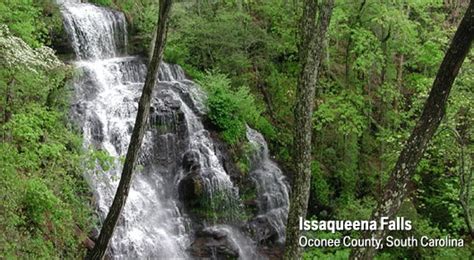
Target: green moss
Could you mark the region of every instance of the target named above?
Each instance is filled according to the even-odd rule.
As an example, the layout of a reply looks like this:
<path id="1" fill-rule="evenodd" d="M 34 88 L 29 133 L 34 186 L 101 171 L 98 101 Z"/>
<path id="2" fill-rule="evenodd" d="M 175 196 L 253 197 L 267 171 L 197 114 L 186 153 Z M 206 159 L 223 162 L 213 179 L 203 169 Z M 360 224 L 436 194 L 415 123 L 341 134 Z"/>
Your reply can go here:
<path id="1" fill-rule="evenodd" d="M 191 210 L 197 216 L 203 220 L 208 221 L 214 223 L 225 223 L 244 220 L 245 216 L 241 210 L 241 206 L 239 201 L 234 196 L 227 193 L 223 191 L 215 192 L 211 197 L 209 194 L 203 194 L 199 197 Z"/>

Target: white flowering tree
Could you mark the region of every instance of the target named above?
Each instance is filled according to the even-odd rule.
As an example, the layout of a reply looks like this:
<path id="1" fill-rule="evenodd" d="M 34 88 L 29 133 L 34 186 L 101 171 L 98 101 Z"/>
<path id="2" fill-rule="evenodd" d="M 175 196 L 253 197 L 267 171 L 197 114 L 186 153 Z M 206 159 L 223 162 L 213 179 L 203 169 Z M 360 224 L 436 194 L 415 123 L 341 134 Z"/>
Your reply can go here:
<path id="1" fill-rule="evenodd" d="M 12 35 L 6 25 L 0 23 L 0 90 L 2 94 L 2 101 L 0 105 L 0 111 L 3 116 L 1 122 L 6 124 L 10 119 L 13 106 L 21 105 L 22 102 L 17 102 L 20 104 L 15 104 L 14 99 L 25 101 L 32 99 L 39 100 L 46 100 L 49 91 L 53 86 L 40 84 L 38 80 L 43 78 L 52 71 L 57 72 L 65 68 L 65 64 L 60 61 L 54 54 L 53 50 L 45 46 L 35 49 L 32 48 L 21 39 Z M 32 84 L 22 84 L 27 82 Z"/>

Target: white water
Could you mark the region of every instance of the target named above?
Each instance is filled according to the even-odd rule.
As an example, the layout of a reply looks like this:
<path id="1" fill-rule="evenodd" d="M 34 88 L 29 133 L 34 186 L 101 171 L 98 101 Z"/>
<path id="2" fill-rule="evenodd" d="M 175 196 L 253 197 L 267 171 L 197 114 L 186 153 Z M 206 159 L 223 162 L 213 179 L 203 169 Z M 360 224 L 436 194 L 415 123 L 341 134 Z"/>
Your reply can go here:
<path id="1" fill-rule="evenodd" d="M 285 238 L 285 228 L 289 206 L 289 186 L 285 177 L 274 161 L 270 160 L 267 143 L 261 134 L 253 129 L 247 127 L 247 138 L 253 146 L 255 150 L 252 160 L 250 174 L 257 187 L 259 214 L 258 218 L 263 219 L 277 232 L 278 238 L 277 242 L 283 243 Z"/>
<path id="2" fill-rule="evenodd" d="M 75 66 L 85 74 L 85 80 L 77 80 L 76 85 L 79 105 L 83 114 L 78 116 L 82 119 L 85 145 L 104 150 L 117 159 L 113 169 L 105 173 L 90 173 L 86 175 L 93 191 L 101 219 L 104 219 L 113 199 L 120 177 L 121 167 L 119 158 L 125 156 L 138 105 L 135 101 L 139 98 L 141 89 L 141 81 L 133 81 L 144 77 L 145 67 L 138 58 L 126 57 L 91 62 L 85 61 L 77 62 Z M 169 185 L 170 180 L 165 179 L 162 175 L 154 171 L 152 163 L 142 158 L 154 157 L 147 148 L 152 146 L 153 139 L 149 130 L 145 135 L 139 161 L 144 170 L 135 173 L 133 184 L 122 215 L 122 219 L 117 227 L 110 245 L 112 255 L 117 259 L 135 257 L 158 257 L 162 258 L 177 257 L 185 257 L 185 248 L 188 241 L 185 231 L 186 222 L 181 215 L 175 198 L 168 198 L 165 187 Z"/>
<path id="3" fill-rule="evenodd" d="M 112 58 L 124 54 L 127 46 L 127 34 L 125 17 L 122 13 L 88 4 L 79 4 L 69 3 L 62 5 L 62 11 L 64 19 L 65 27 L 72 41 L 72 45 L 76 54 L 80 59 L 89 60 L 93 60 L 107 58 Z"/>
<path id="4" fill-rule="evenodd" d="M 183 178 L 182 157 L 186 152 L 195 151 L 199 154 L 199 163 L 206 173 L 203 177 L 206 192 L 210 195 L 223 192 L 236 200 L 239 193 L 218 158 L 213 142 L 201 121 L 201 116 L 205 114 L 204 95 L 197 85 L 186 79 L 183 71 L 178 65 L 162 64 L 159 71 L 159 80 L 151 103 L 150 126 L 146 131 L 128 199 L 109 246 L 108 255 L 114 259 L 134 259 L 139 258 L 162 259 L 191 258 L 186 251 L 192 240 L 191 223 L 178 199 L 178 183 Z M 140 57 L 126 56 L 127 40 L 126 22 L 122 13 L 88 4 L 81 4 L 76 1 L 64 0 L 61 6 L 65 27 L 76 55 L 75 65 L 78 74 L 74 81 L 75 99 L 72 105 L 73 117 L 80 126 L 83 133 L 85 147 L 105 151 L 115 159 L 111 169 L 87 172 L 85 176 L 93 192 L 100 222 L 104 220 L 113 199 L 120 178 L 121 168 L 121 159 L 125 156 L 136 115 L 138 103 L 146 73 L 146 61 Z M 261 216 L 276 215 L 268 218 L 276 225 L 280 225 L 279 236 L 284 237 L 283 230 L 286 217 L 287 190 L 280 171 L 276 165 L 268 159 L 268 150 L 263 142 L 264 152 L 259 154 L 263 161 L 253 170 L 253 174 L 262 174 L 263 178 L 257 178 L 262 196 L 266 201 L 261 203 Z M 225 233 L 238 250 L 241 259 L 253 259 L 256 255 L 255 243 L 235 228 L 225 225 L 206 227 Z M 249 140 L 261 145 L 264 138 L 249 130 Z M 280 187 L 276 198 L 269 194 Z M 276 183 L 270 183 L 276 173 Z"/>
<path id="5" fill-rule="evenodd" d="M 116 159 L 111 171 L 100 173 L 87 173 L 86 177 L 93 191 L 100 219 L 104 220 L 112 201 L 120 178 L 121 168 L 120 157 L 125 156 L 136 115 L 139 98 L 147 67 L 139 57 L 120 57 L 126 47 L 126 25 L 123 14 L 88 4 L 63 4 L 62 9 L 65 26 L 72 41 L 72 45 L 79 60 L 75 63 L 80 75 L 75 82 L 76 98 L 75 109 L 76 119 L 81 123 L 86 147 L 91 147 L 104 150 Z M 136 172 L 126 205 L 109 247 L 109 255 L 116 259 L 129 258 L 159 258 L 163 259 L 187 257 L 185 249 L 189 242 L 186 233 L 186 219 L 180 212 L 176 198 L 168 195 L 174 191 L 168 188 L 173 182 L 155 170 L 155 164 L 145 159 L 155 157 L 152 153 L 153 139 L 151 130 L 146 132 L 139 161 L 143 169 Z M 174 75 L 183 76 L 182 70 L 177 72 L 167 65 L 163 65 L 162 70 L 167 81 L 175 81 Z"/>

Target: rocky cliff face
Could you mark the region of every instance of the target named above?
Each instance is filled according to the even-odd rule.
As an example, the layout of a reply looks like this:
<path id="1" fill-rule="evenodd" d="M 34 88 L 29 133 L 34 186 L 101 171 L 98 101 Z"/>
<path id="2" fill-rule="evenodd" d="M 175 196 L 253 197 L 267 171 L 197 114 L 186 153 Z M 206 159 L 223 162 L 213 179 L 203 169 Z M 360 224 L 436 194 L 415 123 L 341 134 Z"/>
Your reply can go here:
<path id="1" fill-rule="evenodd" d="M 270 160 L 265 140 L 258 132 L 249 128 L 247 136 L 252 151 L 247 154 L 250 165 L 250 172 L 246 174 L 240 172 L 227 148 L 206 124 L 205 94 L 198 85 L 187 79 L 180 66 L 163 63 L 160 69 L 159 77 L 151 104 L 149 123 L 140 153 L 137 168 L 128 200 L 110 245 L 109 256 L 114 259 L 131 258 L 191 258 L 196 257 L 253 259 L 259 256 L 258 247 L 280 245 L 284 240 L 284 228 L 288 204 L 288 187 L 283 175 L 275 163 Z M 65 3 L 61 6 L 65 26 L 71 48 L 63 48 L 73 51 L 76 58 L 73 62 L 79 72 L 73 81 L 74 89 L 74 100 L 71 106 L 73 120 L 79 125 L 84 137 L 84 148 L 106 151 L 114 160 L 113 166 L 105 171 L 98 167 L 97 171 L 103 173 L 88 172 L 84 174 L 93 191 L 100 221 L 105 217 L 114 195 L 121 172 L 121 157 L 125 156 L 137 109 L 137 105 L 146 73 L 146 59 L 138 56 L 126 56 L 127 36 L 125 19 L 121 13 L 89 4 Z"/>

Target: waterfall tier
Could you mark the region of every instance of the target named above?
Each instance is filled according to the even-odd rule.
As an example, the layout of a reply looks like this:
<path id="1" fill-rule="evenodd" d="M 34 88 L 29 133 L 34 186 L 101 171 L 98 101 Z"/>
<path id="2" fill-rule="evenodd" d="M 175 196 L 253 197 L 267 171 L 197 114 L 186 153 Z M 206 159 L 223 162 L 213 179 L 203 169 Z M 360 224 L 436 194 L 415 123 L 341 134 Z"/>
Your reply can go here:
<path id="1" fill-rule="evenodd" d="M 210 133 L 204 127 L 201 119 L 205 114 L 205 95 L 195 83 L 187 79 L 180 66 L 162 63 L 159 70 L 157 84 L 152 98 L 149 125 L 145 133 L 128 199 L 109 246 L 108 255 L 114 259 L 152 258 L 157 259 L 191 258 L 190 248 L 196 244 L 197 233 L 213 234 L 218 233 L 227 238 L 227 243 L 242 260 L 256 258 L 256 242 L 235 227 L 227 225 L 195 224 L 186 213 L 195 209 L 186 204 L 186 194 L 198 184 L 204 195 L 209 198 L 225 195 L 227 207 L 238 209 L 241 205 L 237 188 L 226 171 Z M 146 62 L 143 57 L 127 56 L 127 26 L 123 13 L 93 5 L 62 1 L 61 8 L 64 19 L 64 24 L 76 56 L 75 66 L 78 72 L 74 80 L 74 98 L 72 106 L 72 117 L 82 130 L 85 148 L 105 151 L 114 159 L 111 168 L 105 170 L 98 166 L 96 170 L 85 173 L 85 177 L 92 189 L 100 221 L 104 220 L 113 199 L 121 174 L 121 160 L 126 154 L 138 107 L 138 102 L 146 75 Z M 280 170 L 269 158 L 266 144 L 262 136 L 256 131 L 248 129 L 248 140 L 255 145 L 258 151 L 252 161 L 252 175 L 258 187 L 259 213 L 258 219 L 264 218 L 276 231 L 279 241 L 283 240 L 288 202 L 288 189 Z"/>

